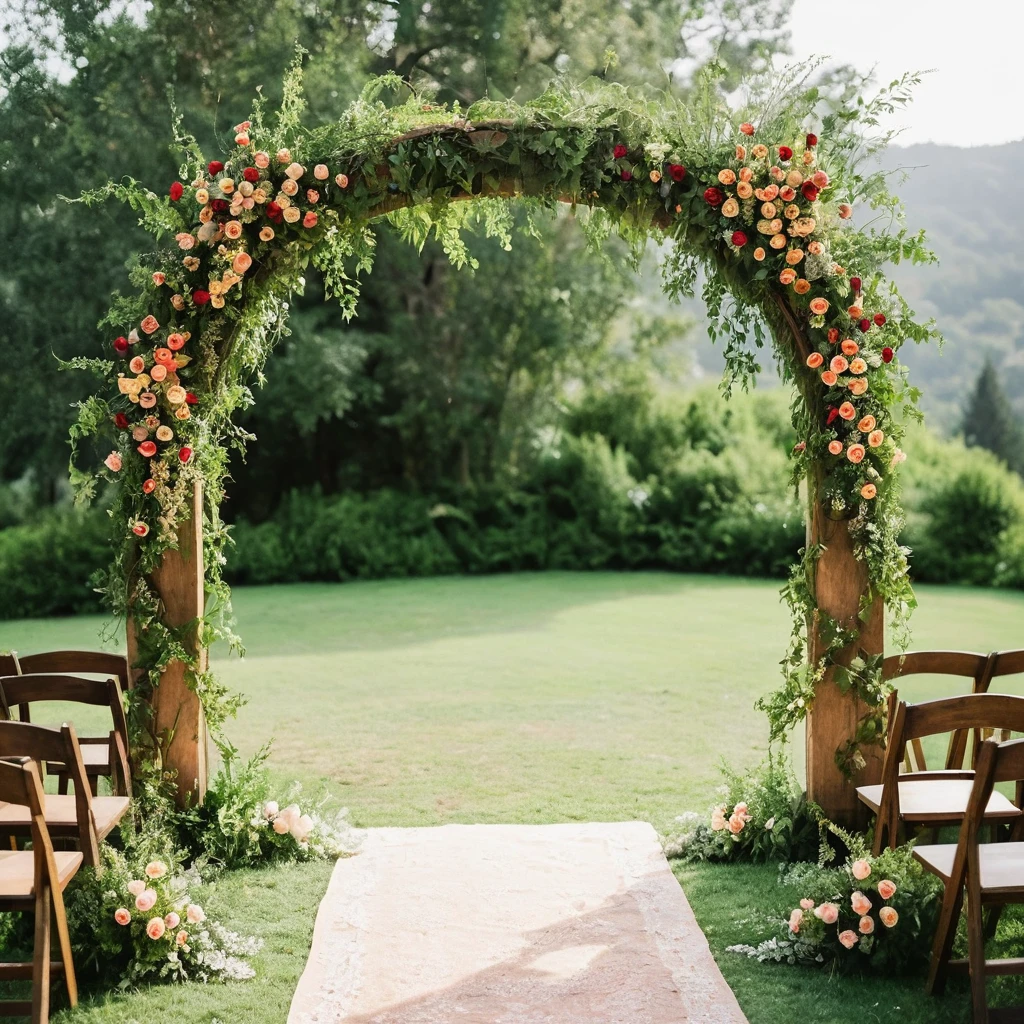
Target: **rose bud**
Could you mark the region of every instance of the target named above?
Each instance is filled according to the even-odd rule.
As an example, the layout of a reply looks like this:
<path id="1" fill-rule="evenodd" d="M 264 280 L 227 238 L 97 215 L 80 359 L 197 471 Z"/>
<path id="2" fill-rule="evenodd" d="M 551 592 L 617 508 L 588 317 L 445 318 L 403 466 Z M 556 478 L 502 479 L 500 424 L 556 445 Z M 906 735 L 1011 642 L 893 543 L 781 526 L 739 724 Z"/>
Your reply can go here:
<path id="1" fill-rule="evenodd" d="M 184 191 L 182 184 L 176 181 L 171 184 L 169 191 L 169 195 L 171 200 L 176 202 L 181 199 Z"/>
<path id="2" fill-rule="evenodd" d="M 755 132 L 755 127 L 750 123 L 746 122 L 740 125 L 740 131 L 744 134 L 748 136 L 753 136 Z"/>
<path id="3" fill-rule="evenodd" d="M 115 426 L 119 429 L 127 429 L 129 422 L 127 416 L 121 412 L 115 414 L 113 419 Z"/>
<path id="4" fill-rule="evenodd" d="M 853 208 L 850 204 L 844 203 L 840 203 L 838 209 L 838 214 L 841 219 L 848 219 L 852 217 L 853 212 Z"/>
<path id="5" fill-rule="evenodd" d="M 890 363 L 894 357 L 894 350 L 890 347 L 887 346 L 882 349 L 881 356 L 884 363 Z"/>
<path id="6" fill-rule="evenodd" d="M 856 293 L 860 292 L 862 289 L 862 281 L 860 277 L 850 277 L 850 285 L 853 291 Z"/>
<path id="7" fill-rule="evenodd" d="M 207 168 L 209 175 L 214 175 L 219 173 L 224 169 L 224 165 L 221 161 L 215 160 L 209 163 Z"/>
<path id="8" fill-rule="evenodd" d="M 120 336 L 114 340 L 113 347 L 116 353 L 123 356 L 129 351 L 129 343 L 126 337 Z"/>
<path id="9" fill-rule="evenodd" d="M 631 170 L 623 170 L 621 173 L 621 179 L 624 181 L 630 181 L 633 176 Z"/>
<path id="10" fill-rule="evenodd" d="M 886 317 L 880 313 L 876 313 L 873 318 L 875 324 L 880 327 L 885 325 L 886 321 Z"/>
<path id="11" fill-rule="evenodd" d="M 778 146 L 778 153 L 780 161 L 788 161 L 793 157 L 793 152 L 791 148 L 787 146 Z"/>
<path id="12" fill-rule="evenodd" d="M 156 487 L 155 479 L 149 478 L 142 483 L 142 489 L 143 493 L 148 494 L 152 493 Z"/>
<path id="13" fill-rule="evenodd" d="M 814 133 L 809 133 L 806 137 L 806 145 L 809 149 L 815 147 L 818 143 L 818 138 Z"/>
<path id="14" fill-rule="evenodd" d="M 862 318 L 859 322 L 858 326 L 862 333 L 866 333 L 870 329 L 871 325 L 871 321 L 866 318 Z"/>
<path id="15" fill-rule="evenodd" d="M 737 247 L 742 247 L 748 243 L 748 237 L 743 231 L 735 231 L 732 235 L 731 240 L 732 244 Z"/>
<path id="16" fill-rule="evenodd" d="M 183 464 L 188 462 L 192 455 L 192 449 L 184 445 L 179 451 L 179 461 Z"/>
<path id="17" fill-rule="evenodd" d="M 614 159 L 620 159 L 626 157 L 628 150 L 626 146 L 620 143 L 614 147 L 613 154 Z"/>
<path id="18" fill-rule="evenodd" d="M 831 407 L 828 413 L 827 418 L 827 425 L 831 425 L 839 415 L 839 410 L 835 407 Z"/>
<path id="19" fill-rule="evenodd" d="M 194 405 L 198 404 L 199 399 L 194 393 L 188 392 L 185 399 L 186 403 L 190 405 Z"/>

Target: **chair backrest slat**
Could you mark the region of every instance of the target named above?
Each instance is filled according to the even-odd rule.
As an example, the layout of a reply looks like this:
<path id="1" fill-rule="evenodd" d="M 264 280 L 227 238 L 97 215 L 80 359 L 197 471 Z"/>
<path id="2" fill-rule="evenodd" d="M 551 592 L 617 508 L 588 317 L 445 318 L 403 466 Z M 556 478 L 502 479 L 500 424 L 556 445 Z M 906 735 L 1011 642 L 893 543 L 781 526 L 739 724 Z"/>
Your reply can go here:
<path id="1" fill-rule="evenodd" d="M 0 676 L 13 675 L 18 675 L 21 671 L 18 657 L 16 653 L 12 651 L 7 653 L 0 653 Z"/>
<path id="2" fill-rule="evenodd" d="M 0 686 L 8 706 L 23 705 L 44 701 L 62 701 L 100 706 L 109 705 L 111 697 L 110 681 L 67 675 L 43 674 L 24 674 L 26 675 L 0 677 Z"/>
<path id="3" fill-rule="evenodd" d="M 1024 650 L 997 651 L 993 676 L 1001 676 L 1019 674 L 1024 674 Z"/>
<path id="4" fill-rule="evenodd" d="M 94 651 L 65 650 L 37 653 L 19 658 L 20 672 L 26 674 L 83 674 L 113 676 L 117 678 L 123 691 L 130 689 L 132 680 L 127 658 L 123 655 Z"/>
<path id="5" fill-rule="evenodd" d="M 920 674 L 951 675 L 980 679 L 990 656 L 973 652 L 942 650 L 913 652 L 891 656 L 883 660 L 883 676 L 885 680 Z"/>
<path id="6" fill-rule="evenodd" d="M 1024 732 L 1024 697 L 1004 694 L 982 693 L 972 693 L 944 699 L 906 705 L 903 729 L 904 740 L 970 729 L 1005 729 Z"/>

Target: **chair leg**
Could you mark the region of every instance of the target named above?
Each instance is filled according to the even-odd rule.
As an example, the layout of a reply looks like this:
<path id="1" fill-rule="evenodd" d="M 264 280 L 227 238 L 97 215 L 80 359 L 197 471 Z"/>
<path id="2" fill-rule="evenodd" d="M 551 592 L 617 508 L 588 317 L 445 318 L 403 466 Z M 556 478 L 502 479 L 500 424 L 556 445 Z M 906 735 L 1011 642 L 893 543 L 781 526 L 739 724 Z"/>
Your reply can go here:
<path id="1" fill-rule="evenodd" d="M 65 771 L 58 774 L 58 795 L 67 795 L 69 787 L 69 775 Z"/>
<path id="2" fill-rule="evenodd" d="M 50 983 L 50 955 L 51 921 L 50 890 L 47 885 L 41 885 L 35 900 L 35 929 L 32 976 L 32 1009 L 31 1020 L 32 1024 L 47 1024 L 49 1017 Z"/>
<path id="3" fill-rule="evenodd" d="M 1002 904 L 991 906 L 986 917 L 984 935 L 985 939 L 991 939 L 995 936 L 1003 908 Z"/>
<path id="4" fill-rule="evenodd" d="M 988 1024 L 986 992 L 986 968 L 984 942 L 983 915 L 980 900 L 968 898 L 967 906 L 969 965 L 972 1005 L 972 1016 L 973 1024 Z"/>
<path id="5" fill-rule="evenodd" d="M 952 883 L 947 883 L 937 925 L 926 990 L 929 995 L 941 995 L 944 991 L 949 962 L 960 916 L 963 899 L 963 892 L 961 886 L 956 886 L 955 892 L 950 891 Z"/>
<path id="6" fill-rule="evenodd" d="M 64 969 L 65 983 L 71 1008 L 75 1008 L 78 1003 L 78 995 L 77 982 L 73 960 L 70 939 L 62 893 L 54 889 L 52 894 L 53 912 L 59 946 Z"/>

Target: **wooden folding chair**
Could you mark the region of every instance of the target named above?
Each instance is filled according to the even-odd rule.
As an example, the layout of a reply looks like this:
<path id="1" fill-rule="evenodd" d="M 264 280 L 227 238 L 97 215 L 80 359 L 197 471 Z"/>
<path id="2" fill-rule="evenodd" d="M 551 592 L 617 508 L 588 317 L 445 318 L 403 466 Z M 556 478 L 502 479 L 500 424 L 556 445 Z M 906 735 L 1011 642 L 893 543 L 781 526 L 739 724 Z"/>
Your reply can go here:
<path id="1" fill-rule="evenodd" d="M 20 674 L 66 674 L 89 675 L 118 678 L 123 693 L 132 688 L 132 678 L 127 656 L 112 653 L 84 650 L 64 650 L 60 651 L 43 652 L 19 657 Z"/>
<path id="2" fill-rule="evenodd" d="M 111 832 L 127 811 L 130 802 L 126 796 L 93 797 L 87 779 L 80 748 L 72 725 L 66 723 L 59 729 L 15 721 L 0 721 L 0 758 L 30 758 L 42 765 L 49 763 L 61 764 L 69 772 L 74 788 L 74 795 L 47 795 L 44 802 L 44 817 L 51 837 L 77 840 L 87 866 L 99 866 L 99 843 Z M 27 808 L 12 803 L 0 806 L 0 835 L 23 837 L 31 834 L 31 819 Z"/>
<path id="3" fill-rule="evenodd" d="M 879 855 L 886 839 L 892 849 L 898 844 L 901 825 L 939 827 L 961 824 L 975 779 L 973 770 L 957 769 L 917 772 L 901 775 L 900 770 L 909 742 L 926 736 L 988 728 L 1024 731 L 1024 697 L 1000 694 L 980 693 L 915 704 L 911 704 L 891 698 L 889 731 L 880 785 L 858 787 L 857 795 L 876 815 L 874 854 Z M 1022 810 L 1000 793 L 992 792 L 984 813 L 986 822 L 1000 824 L 1012 823 L 1021 818 Z"/>
<path id="4" fill-rule="evenodd" d="M 7 675 L 18 675 L 21 671 L 20 665 L 16 651 L 12 651 L 4 653 L 0 653 L 0 676 Z"/>
<path id="5" fill-rule="evenodd" d="M 914 675 L 940 675 L 962 677 L 972 679 L 971 693 L 986 692 L 994 672 L 997 655 L 947 650 L 910 652 L 885 658 L 882 667 L 883 679 L 888 681 Z M 967 732 L 957 732 L 951 736 L 946 762 L 946 769 L 956 769 L 965 767 Z M 920 739 L 916 736 L 908 747 L 905 759 L 908 771 L 927 771 L 927 765 Z"/>
<path id="6" fill-rule="evenodd" d="M 994 916 L 1007 903 L 1024 903 L 1024 842 L 1020 841 L 1022 830 L 1018 825 L 1010 842 L 979 843 L 979 833 L 996 783 L 1015 781 L 1019 792 L 1024 775 L 1024 740 L 1019 739 L 1000 744 L 993 738 L 983 742 L 977 758 L 975 779 L 957 843 L 915 847 L 913 856 L 927 869 L 942 879 L 945 889 L 934 945 L 927 987 L 930 994 L 943 992 L 947 975 L 952 971 L 965 971 L 970 975 L 974 1024 L 988 1024 L 995 1016 L 988 1013 L 985 987 L 987 975 L 1024 974 L 1024 959 L 986 960 L 984 949 L 986 933 L 983 911 L 988 906 Z M 967 902 L 968 946 L 968 960 L 950 960 L 965 893 Z"/>
<path id="7" fill-rule="evenodd" d="M 120 684 L 114 677 L 100 680 L 68 675 L 30 674 L 17 676 L 0 677 L 0 718 L 10 720 L 12 707 L 17 706 L 20 722 L 29 722 L 29 707 L 34 702 L 57 701 L 109 707 L 113 729 L 106 737 L 79 737 L 83 761 L 92 792 L 97 795 L 99 777 L 110 777 L 113 795 L 131 796 L 128 730 Z M 58 793 L 67 794 L 70 774 L 66 766 L 59 763 L 49 763 L 48 772 L 58 777 Z"/>
<path id="8" fill-rule="evenodd" d="M 33 1024 L 45 1024 L 49 1019 L 51 975 L 63 976 L 71 1006 L 77 1006 L 77 986 L 62 893 L 84 860 L 81 852 L 54 852 L 43 811 L 44 795 L 35 763 L 22 763 L 0 762 L 0 805 L 22 807 L 29 821 L 32 848 L 30 852 L 0 851 L 0 911 L 34 913 L 35 925 L 33 958 L 31 962 L 0 964 L 0 981 L 32 980 L 32 1001 L 6 1001 L 0 1004 L 0 1015 L 29 1017 Z M 51 963 L 51 920 L 55 923 L 61 959 Z"/>

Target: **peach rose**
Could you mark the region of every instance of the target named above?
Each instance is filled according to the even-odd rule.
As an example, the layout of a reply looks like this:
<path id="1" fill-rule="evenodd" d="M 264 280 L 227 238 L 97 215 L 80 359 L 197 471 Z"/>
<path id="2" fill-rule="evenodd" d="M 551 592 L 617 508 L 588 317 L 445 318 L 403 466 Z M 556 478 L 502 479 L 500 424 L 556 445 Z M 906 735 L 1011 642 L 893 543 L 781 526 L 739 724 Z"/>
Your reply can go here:
<path id="1" fill-rule="evenodd" d="M 752 147 L 751 154 L 755 159 L 764 159 L 768 154 L 768 150 L 766 146 L 762 144 L 757 144 Z"/>
<path id="2" fill-rule="evenodd" d="M 834 372 L 830 370 L 822 371 L 821 378 L 823 383 L 828 387 L 832 387 L 836 385 L 838 378 Z"/>
<path id="3" fill-rule="evenodd" d="M 289 223 L 297 223 L 301 218 L 301 212 L 296 206 L 290 206 L 284 210 L 284 220 Z"/>
<path id="4" fill-rule="evenodd" d="M 194 924 L 202 923 L 206 920 L 206 916 L 201 906 L 197 904 L 189 904 L 186 910 L 186 918 L 189 923 Z"/>
<path id="5" fill-rule="evenodd" d="M 745 159 L 747 154 L 746 146 L 741 145 L 737 145 L 735 148 L 735 157 L 737 161 L 741 161 Z"/>
<path id="6" fill-rule="evenodd" d="M 815 156 L 813 152 L 809 151 L 805 151 L 802 158 L 802 162 L 807 166 L 812 166 L 815 161 Z"/>
<path id="7" fill-rule="evenodd" d="M 235 189 L 235 183 L 233 179 L 226 177 L 218 181 L 218 186 L 223 194 L 228 195 L 232 194 Z"/>
<path id="8" fill-rule="evenodd" d="M 791 269 L 785 269 L 780 272 L 779 279 L 783 285 L 790 285 L 796 280 L 797 276 L 796 272 Z"/>
<path id="9" fill-rule="evenodd" d="M 861 307 L 855 304 L 848 307 L 847 313 L 853 319 L 857 320 L 861 319 L 863 312 Z"/>
<path id="10" fill-rule="evenodd" d="M 284 819 L 278 816 L 273 822 L 273 830 L 279 835 L 283 835 L 289 832 L 290 828 L 289 823 Z"/>
<path id="11" fill-rule="evenodd" d="M 858 464 L 862 462 L 866 453 L 864 446 L 860 444 L 852 444 L 847 451 L 847 457 L 850 462 L 854 464 Z"/>
<path id="12" fill-rule="evenodd" d="M 847 949 L 851 949 L 858 943 L 859 939 L 856 933 L 851 930 L 846 930 L 839 934 L 838 937 L 839 942 Z"/>
<path id="13" fill-rule="evenodd" d="M 839 915 L 839 908 L 835 903 L 829 902 L 825 902 L 818 906 L 815 911 L 815 915 L 826 925 L 834 924 L 837 920 Z"/>
<path id="14" fill-rule="evenodd" d="M 226 237 L 232 240 L 236 240 L 241 237 L 242 231 L 242 225 L 240 221 L 234 220 L 230 220 L 224 226 L 224 233 Z"/>
<path id="15" fill-rule="evenodd" d="M 134 356 L 129 363 L 129 368 L 132 373 L 141 374 L 145 369 L 145 360 L 140 356 Z"/>
<path id="16" fill-rule="evenodd" d="M 166 928 L 163 918 L 158 917 L 154 917 L 147 922 L 146 932 L 148 937 L 155 941 L 160 939 L 164 936 Z"/>
<path id="17" fill-rule="evenodd" d="M 849 365 L 845 357 L 837 355 L 832 358 L 830 364 L 830 368 L 834 372 L 838 374 L 845 372 Z"/>
<path id="18" fill-rule="evenodd" d="M 716 807 L 712 812 L 711 817 L 711 829 L 716 832 L 724 830 L 727 824 L 727 820 L 724 812 L 724 808 L 720 807 Z"/>
<path id="19" fill-rule="evenodd" d="M 177 933 L 175 938 L 176 944 L 180 947 L 185 946 L 189 938 L 188 931 L 182 930 Z"/>
<path id="20" fill-rule="evenodd" d="M 235 143 L 240 146 L 248 146 L 250 143 L 250 138 L 248 134 L 244 132 L 241 132 L 235 135 Z"/>
<path id="21" fill-rule="evenodd" d="M 748 167 L 744 167 L 739 170 L 738 175 L 740 181 L 744 183 L 750 183 L 753 178 L 753 171 Z"/>
<path id="22" fill-rule="evenodd" d="M 875 928 L 874 920 L 869 916 L 861 916 L 858 927 L 861 934 L 868 935 L 872 934 Z"/>
<path id="23" fill-rule="evenodd" d="M 907 457 L 906 453 L 900 449 L 896 449 L 890 461 L 890 467 L 892 468 L 906 461 Z"/>
<path id="24" fill-rule="evenodd" d="M 877 888 L 880 896 L 885 900 L 891 899 L 897 890 L 897 886 L 890 879 L 883 879 L 879 883 Z"/>
<path id="25" fill-rule="evenodd" d="M 236 274 L 243 274 L 251 267 L 252 263 L 251 257 L 248 253 L 243 251 L 236 254 L 233 259 L 232 264 L 232 268 Z"/>
<path id="26" fill-rule="evenodd" d="M 777 211 L 775 203 L 768 201 L 762 203 L 761 210 L 762 216 L 770 220 L 776 218 Z"/>
<path id="27" fill-rule="evenodd" d="M 841 203 L 838 208 L 839 217 L 842 219 L 849 219 L 853 213 L 853 207 L 849 204 L 845 203 Z"/>
<path id="28" fill-rule="evenodd" d="M 866 372 L 867 368 L 867 363 L 863 358 L 857 357 L 850 362 L 850 368 L 851 372 L 858 375 Z"/>
<path id="29" fill-rule="evenodd" d="M 821 242 L 814 240 L 808 244 L 808 250 L 812 255 L 819 256 L 824 252 L 824 248 Z"/>
<path id="30" fill-rule="evenodd" d="M 796 198 L 796 193 L 794 189 L 787 185 L 780 188 L 779 197 L 786 203 L 790 203 Z"/>
<path id="31" fill-rule="evenodd" d="M 298 183 L 290 179 L 283 182 L 281 186 L 281 190 L 286 196 L 293 197 L 298 193 L 299 188 Z"/>
<path id="32" fill-rule="evenodd" d="M 785 173 L 781 168 L 774 166 L 769 169 L 769 174 L 775 181 L 779 182 L 784 181 Z"/>
<path id="33" fill-rule="evenodd" d="M 753 193 L 753 189 L 750 183 L 746 181 L 742 181 L 737 184 L 737 194 L 742 199 L 749 199 Z"/>
<path id="34" fill-rule="evenodd" d="M 214 214 L 212 208 L 205 205 L 199 212 L 199 221 L 204 225 L 212 221 Z"/>
<path id="35" fill-rule="evenodd" d="M 270 163 L 270 155 L 264 151 L 259 151 L 254 156 L 254 163 L 257 168 L 264 169 L 268 168 Z"/>
<path id="36" fill-rule="evenodd" d="M 786 262 L 790 265 L 796 265 L 804 258 L 804 254 L 802 250 L 798 248 L 787 251 Z"/>
<path id="37" fill-rule="evenodd" d="M 860 396 L 867 392 L 868 388 L 868 381 L 862 377 L 852 378 L 848 383 L 848 387 L 851 393 L 856 396 Z"/>
<path id="38" fill-rule="evenodd" d="M 804 237 L 811 235 L 816 230 L 816 220 L 812 217 L 801 217 L 794 221 L 792 229 L 797 236 Z"/>
<path id="39" fill-rule="evenodd" d="M 282 148 L 277 151 L 276 156 L 278 163 L 285 164 L 289 164 L 291 161 L 291 154 L 289 149 L 285 148 Z"/>
<path id="40" fill-rule="evenodd" d="M 879 917 L 883 925 L 887 928 L 892 928 L 898 923 L 899 915 L 895 908 L 887 906 L 880 909 L 879 913 Z"/>
<path id="41" fill-rule="evenodd" d="M 149 432 L 146 427 L 141 425 L 134 428 L 132 434 L 134 440 L 141 443 L 148 438 Z M 145 883 L 139 881 L 130 883 L 129 890 L 133 895 L 138 895 L 145 887 Z M 138 887 L 136 891 L 132 889 L 133 885 Z"/>
<path id="42" fill-rule="evenodd" d="M 820 189 L 828 188 L 829 182 L 828 176 L 824 171 L 818 170 L 811 177 L 812 182 Z"/>
<path id="43" fill-rule="evenodd" d="M 858 423 L 857 426 L 858 431 L 865 433 L 871 432 L 876 427 L 876 420 L 874 416 L 869 414 L 864 416 Z"/>
<path id="44" fill-rule="evenodd" d="M 149 391 L 139 394 L 139 403 L 141 407 L 146 409 L 153 408 L 157 402 L 157 396 Z"/>
<path id="45" fill-rule="evenodd" d="M 649 174 L 649 178 L 653 183 L 657 183 L 661 181 L 662 175 L 659 169 L 652 169 Z"/>
<path id="46" fill-rule="evenodd" d="M 847 356 L 854 356 L 859 350 L 859 344 L 851 339 L 848 339 L 841 342 L 841 351 Z"/>
<path id="47" fill-rule="evenodd" d="M 845 402 L 840 405 L 838 412 L 841 418 L 847 421 L 852 420 L 856 415 L 856 408 L 849 402 Z"/>
<path id="48" fill-rule="evenodd" d="M 795 934 L 799 933 L 800 927 L 803 917 L 803 910 L 798 908 L 792 910 L 789 918 L 788 925 L 790 932 Z"/>
<path id="49" fill-rule="evenodd" d="M 862 891 L 855 891 L 851 897 L 851 908 L 855 914 L 862 916 L 867 914 L 870 910 L 872 905 L 870 900 Z"/>
<path id="50" fill-rule="evenodd" d="M 786 184 L 790 186 L 794 189 L 802 184 L 804 179 L 801 171 L 795 168 L 790 170 L 786 176 Z"/>
<path id="51" fill-rule="evenodd" d="M 828 310 L 830 305 L 827 299 L 821 297 L 817 297 L 812 299 L 809 305 L 810 311 L 815 315 L 824 315 Z"/>
<path id="52" fill-rule="evenodd" d="M 762 198 L 767 201 L 772 201 L 779 195 L 779 187 L 775 184 L 769 184 L 763 191 Z"/>
<path id="53" fill-rule="evenodd" d="M 150 375 L 152 380 L 158 383 L 163 381 L 167 375 L 167 367 L 164 365 L 158 364 L 151 368 Z"/>
<path id="54" fill-rule="evenodd" d="M 736 181 L 736 175 L 734 171 L 728 168 L 726 168 L 719 171 L 718 176 L 718 180 L 721 184 L 728 185 L 734 184 Z"/>
<path id="55" fill-rule="evenodd" d="M 160 328 L 160 324 L 153 315 L 147 315 L 140 324 L 141 329 L 147 334 L 151 334 Z"/>
<path id="56" fill-rule="evenodd" d="M 321 163 L 316 165 L 313 172 L 314 177 L 318 180 L 324 181 L 328 179 L 329 175 L 329 170 L 327 165 Z"/>
<path id="57" fill-rule="evenodd" d="M 117 451 L 113 451 L 105 458 L 104 463 L 107 468 L 113 472 L 119 472 L 122 468 L 123 465 L 121 456 Z"/>
<path id="58" fill-rule="evenodd" d="M 785 248 L 788 244 L 786 236 L 784 234 L 778 233 L 771 238 L 769 243 L 770 247 L 777 250 Z"/>
<path id="59" fill-rule="evenodd" d="M 187 394 L 184 388 L 179 385 L 174 385 L 166 390 L 166 399 L 173 405 L 179 405 L 186 401 Z"/>
<path id="60" fill-rule="evenodd" d="M 722 216 L 729 218 L 737 216 L 740 209 L 739 204 L 736 199 L 729 197 L 721 207 L 721 212 Z"/>
<path id="61" fill-rule="evenodd" d="M 305 168 L 300 164 L 296 162 L 292 162 L 285 168 L 285 175 L 290 179 L 296 181 L 302 177 L 305 173 Z"/>
<path id="62" fill-rule="evenodd" d="M 185 232 L 180 232 L 175 235 L 175 239 L 180 249 L 184 251 L 190 250 L 195 246 L 196 239 L 191 233 Z"/>
<path id="63" fill-rule="evenodd" d="M 175 417 L 180 420 L 187 420 L 192 416 L 188 405 L 182 404 L 175 411 Z"/>
<path id="64" fill-rule="evenodd" d="M 766 257 L 766 250 L 762 247 L 757 247 L 753 253 L 753 258 L 759 262 L 763 261 Z"/>
<path id="65" fill-rule="evenodd" d="M 133 880 L 128 883 L 126 888 L 131 895 L 135 896 L 139 896 L 147 887 L 145 882 L 141 880 Z M 137 440 L 144 440 L 144 437 L 140 439 Z"/>
<path id="66" fill-rule="evenodd" d="M 152 274 L 152 278 L 154 285 L 158 286 L 162 286 L 166 281 L 166 277 L 164 273 L 160 272 L 155 272 Z"/>
<path id="67" fill-rule="evenodd" d="M 157 903 L 157 895 L 155 891 L 149 888 L 146 888 L 137 895 L 135 902 L 136 907 L 139 911 L 144 913 L 150 910 Z"/>
<path id="68" fill-rule="evenodd" d="M 860 491 L 861 497 L 867 500 L 873 500 L 877 495 L 877 488 L 874 484 L 869 482 L 863 485 Z"/>
<path id="69" fill-rule="evenodd" d="M 834 440 L 829 443 L 828 450 L 833 456 L 837 456 L 841 454 L 843 450 L 843 443 L 838 440 Z"/>
<path id="70" fill-rule="evenodd" d="M 786 219 L 793 220 L 797 219 L 800 215 L 800 207 L 793 203 L 789 203 L 784 207 L 783 214 Z"/>
<path id="71" fill-rule="evenodd" d="M 348 176 L 340 172 L 335 178 L 335 182 L 339 187 L 343 189 L 347 187 L 349 183 Z"/>
<path id="72" fill-rule="evenodd" d="M 856 880 L 865 880 L 871 873 L 871 865 L 867 860 L 859 859 L 854 862 L 851 868 L 851 872 Z"/>
<path id="73" fill-rule="evenodd" d="M 165 425 L 162 425 L 157 428 L 155 436 L 158 441 L 165 442 L 172 440 L 173 436 L 173 430 L 169 427 Z M 157 878 L 162 876 L 157 875 L 149 877 Z"/>
<path id="74" fill-rule="evenodd" d="M 170 930 L 177 928 L 180 922 L 180 918 L 178 914 L 172 911 L 165 916 L 164 921 L 166 927 Z"/>
<path id="75" fill-rule="evenodd" d="M 807 358 L 806 363 L 808 367 L 815 369 L 823 364 L 824 358 L 819 352 L 812 352 Z"/>
<path id="76" fill-rule="evenodd" d="M 802 295 L 808 293 L 811 287 L 810 282 L 805 279 L 801 278 L 794 283 L 794 289 L 796 293 Z"/>
<path id="77" fill-rule="evenodd" d="M 728 827 L 732 834 L 737 835 L 742 831 L 746 824 L 744 816 L 740 814 L 733 814 L 728 821 Z"/>
<path id="78" fill-rule="evenodd" d="M 116 923 L 122 926 L 125 926 L 129 924 L 131 920 L 130 912 L 125 908 L 118 908 L 114 914 L 114 919 Z"/>
<path id="79" fill-rule="evenodd" d="M 800 899 L 800 907 L 804 910 L 809 910 L 813 909 L 815 905 L 813 900 L 808 898 Z"/>
<path id="80" fill-rule="evenodd" d="M 262 228 L 259 235 L 260 240 L 264 242 L 270 242 L 275 236 L 275 230 L 271 227 L 267 226 Z"/>
<path id="81" fill-rule="evenodd" d="M 883 431 L 879 429 L 872 430 L 868 437 L 868 443 L 871 448 L 877 448 L 883 443 L 885 436 Z"/>

